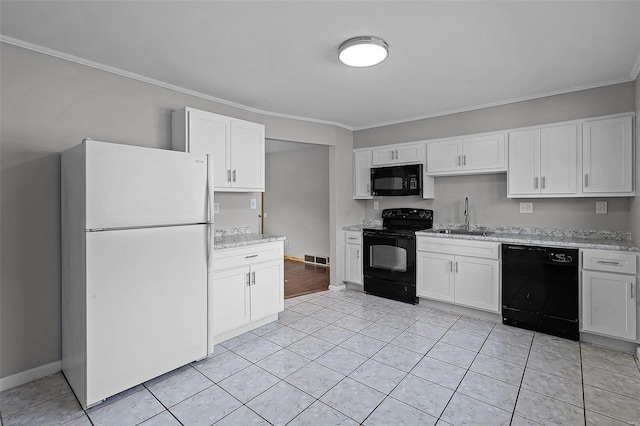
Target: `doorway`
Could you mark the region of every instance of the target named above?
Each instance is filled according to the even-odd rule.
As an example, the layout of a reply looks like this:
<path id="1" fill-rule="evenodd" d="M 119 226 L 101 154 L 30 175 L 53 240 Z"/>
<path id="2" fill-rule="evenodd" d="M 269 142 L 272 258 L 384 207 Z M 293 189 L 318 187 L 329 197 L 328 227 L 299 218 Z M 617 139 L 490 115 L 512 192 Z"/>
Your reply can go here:
<path id="1" fill-rule="evenodd" d="M 262 202 L 261 225 L 262 233 L 286 236 L 285 249 L 285 297 L 328 289 L 329 283 L 330 253 L 329 204 L 329 146 L 305 143 L 281 141 L 267 139 L 266 144 L 265 176 L 266 184 Z M 311 263 L 305 263 L 305 259 L 312 259 Z M 326 266 L 319 264 L 326 261 Z"/>

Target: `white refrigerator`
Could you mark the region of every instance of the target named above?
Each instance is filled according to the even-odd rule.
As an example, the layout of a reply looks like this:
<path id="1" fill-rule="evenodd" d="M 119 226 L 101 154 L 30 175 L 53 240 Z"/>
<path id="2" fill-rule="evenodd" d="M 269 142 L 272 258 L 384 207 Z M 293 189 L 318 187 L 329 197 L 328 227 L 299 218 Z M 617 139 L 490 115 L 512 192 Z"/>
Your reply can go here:
<path id="1" fill-rule="evenodd" d="M 207 355 L 208 342 L 207 323 L 209 305 L 208 300 L 213 242 L 212 216 L 213 194 L 212 161 L 211 156 L 85 140 L 81 144 L 62 153 L 61 177 L 62 236 L 62 370 L 84 409 L 108 397 Z"/>

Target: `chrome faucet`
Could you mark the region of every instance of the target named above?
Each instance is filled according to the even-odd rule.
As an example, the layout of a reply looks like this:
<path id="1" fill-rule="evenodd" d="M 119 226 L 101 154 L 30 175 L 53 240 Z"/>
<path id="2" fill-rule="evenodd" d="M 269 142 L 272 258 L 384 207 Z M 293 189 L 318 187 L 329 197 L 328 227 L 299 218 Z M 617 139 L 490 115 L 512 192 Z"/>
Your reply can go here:
<path id="1" fill-rule="evenodd" d="M 464 206 L 465 225 L 464 225 L 466 230 L 469 230 L 470 225 L 469 224 L 469 206 L 468 197 L 465 197 Z"/>

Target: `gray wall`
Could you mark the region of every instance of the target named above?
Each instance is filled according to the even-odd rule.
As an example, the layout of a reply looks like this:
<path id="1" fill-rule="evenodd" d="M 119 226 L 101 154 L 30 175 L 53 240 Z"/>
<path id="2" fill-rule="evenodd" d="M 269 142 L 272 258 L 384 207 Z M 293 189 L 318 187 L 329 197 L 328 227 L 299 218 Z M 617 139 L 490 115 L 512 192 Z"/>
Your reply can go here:
<path id="1" fill-rule="evenodd" d="M 329 212 L 329 146 L 302 144 L 296 144 L 289 150 L 270 153 L 266 154 L 266 190 L 264 196 L 264 207 L 265 211 L 264 232 L 268 234 L 286 235 L 288 243 L 285 247 L 285 255 L 303 258 L 304 254 L 327 257 L 330 251 Z"/>
<path id="2" fill-rule="evenodd" d="M 239 193 L 215 192 L 214 197 L 214 202 L 219 204 L 219 213 L 214 215 L 215 228 L 222 228 L 246 226 L 250 227 L 252 232 L 257 233 L 261 232 L 260 227 L 261 197 L 261 193 Z M 251 200 L 256 199 L 256 209 L 251 209 Z"/>
<path id="3" fill-rule="evenodd" d="M 2 109 L 0 128 L 1 205 L 0 312 L 0 377 L 4 377 L 56 361 L 60 359 L 60 152 L 79 143 L 86 137 L 101 140 L 165 149 L 170 149 L 170 111 L 188 106 L 266 124 L 266 137 L 283 140 L 309 142 L 326 145 L 344 144 L 331 152 L 330 165 L 338 170 L 330 179 L 351 182 L 350 158 L 352 147 L 351 132 L 331 126 L 251 113 L 182 93 L 3 43 L 0 50 Z M 249 199 L 258 194 L 216 194 L 216 201 L 220 203 L 221 214 L 216 217 L 217 227 L 241 225 L 257 226 L 256 211 L 249 210 Z M 353 202 L 349 192 L 331 193 L 330 210 Z M 340 212 L 333 214 L 332 226 L 341 227 L 353 218 Z M 331 283 L 340 282 L 332 268 Z M 341 247 L 332 247 L 331 252 L 341 254 Z M 362 218 L 362 207 L 357 205 L 358 215 Z"/>
<path id="4" fill-rule="evenodd" d="M 608 202 L 608 214 L 595 214 L 595 199 L 507 199 L 506 174 L 491 174 L 470 176 L 440 177 L 435 178 L 435 200 L 422 200 L 417 197 L 387 198 L 380 200 L 380 208 L 400 206 L 431 208 L 435 211 L 434 218 L 436 223 L 463 223 L 462 202 L 466 195 L 470 198 L 471 223 L 483 225 L 505 225 L 552 228 L 630 231 L 630 198 L 597 198 Z M 635 82 L 628 82 L 604 87 L 548 97 L 417 121 L 358 131 L 354 133 L 354 144 L 357 148 L 475 133 L 535 125 L 632 111 L 636 110 Z M 380 218 L 380 212 L 373 209 L 373 201 L 365 201 L 365 218 L 370 219 Z M 534 202 L 533 214 L 519 214 L 520 201 Z"/>

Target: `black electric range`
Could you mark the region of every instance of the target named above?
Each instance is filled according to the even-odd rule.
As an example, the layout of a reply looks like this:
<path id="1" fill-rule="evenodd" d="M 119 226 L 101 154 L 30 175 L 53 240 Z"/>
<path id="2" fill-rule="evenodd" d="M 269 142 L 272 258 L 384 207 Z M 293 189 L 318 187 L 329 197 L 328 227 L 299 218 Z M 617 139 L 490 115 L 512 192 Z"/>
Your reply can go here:
<path id="1" fill-rule="evenodd" d="M 364 291 L 370 294 L 414 304 L 419 302 L 416 292 L 416 252 L 415 235 L 416 231 L 429 229 L 433 228 L 433 211 L 423 209 L 398 208 L 382 210 L 383 228 L 364 228 L 363 233 L 363 257 Z"/>

